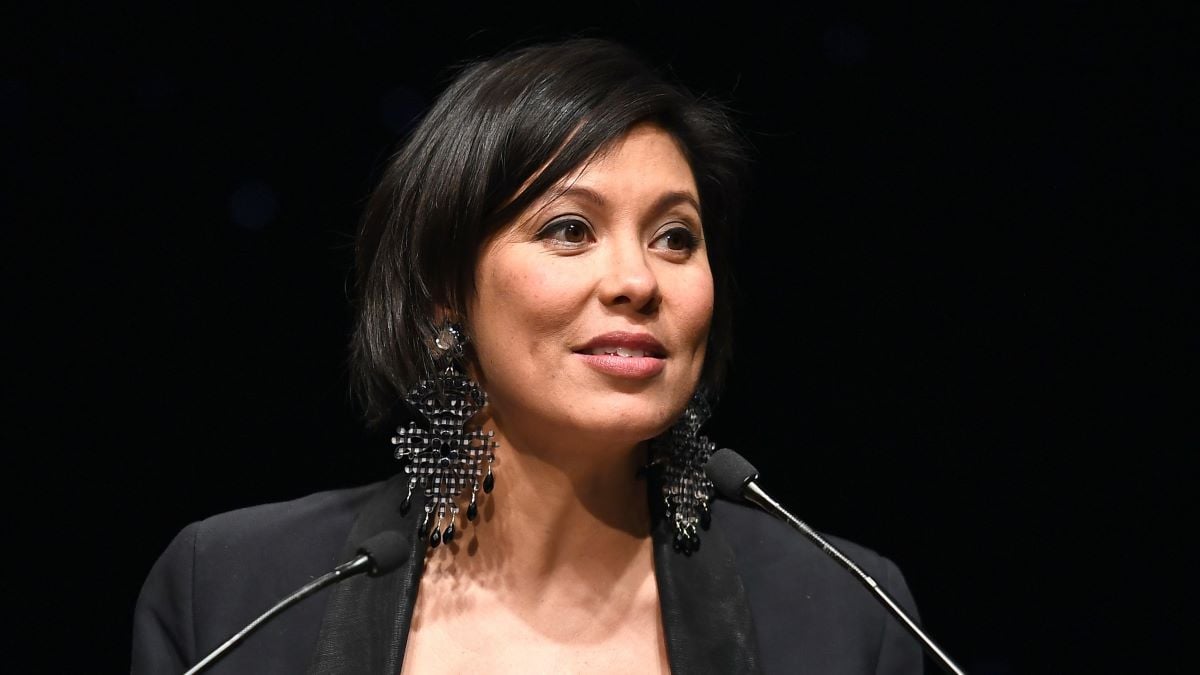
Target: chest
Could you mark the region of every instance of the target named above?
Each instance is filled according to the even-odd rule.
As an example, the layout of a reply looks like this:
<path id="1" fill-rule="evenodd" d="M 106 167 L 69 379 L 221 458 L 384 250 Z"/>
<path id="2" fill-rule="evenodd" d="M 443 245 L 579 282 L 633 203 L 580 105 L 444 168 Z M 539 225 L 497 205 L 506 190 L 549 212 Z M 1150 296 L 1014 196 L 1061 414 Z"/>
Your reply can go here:
<path id="1" fill-rule="evenodd" d="M 563 673 L 669 673 L 663 629 L 656 595 L 608 603 L 577 602 L 548 593 L 544 596 L 516 601 L 501 594 L 446 594 L 422 587 L 409 632 L 402 673 Z"/>

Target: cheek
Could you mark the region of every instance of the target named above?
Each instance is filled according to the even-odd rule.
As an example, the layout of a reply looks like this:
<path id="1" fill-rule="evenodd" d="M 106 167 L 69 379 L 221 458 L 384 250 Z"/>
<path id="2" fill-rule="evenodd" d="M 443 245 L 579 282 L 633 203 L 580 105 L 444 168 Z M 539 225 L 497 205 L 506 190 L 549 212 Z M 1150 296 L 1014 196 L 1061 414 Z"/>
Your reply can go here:
<path id="1" fill-rule="evenodd" d="M 680 289 L 680 326 L 687 334 L 689 339 L 702 352 L 706 345 L 713 315 L 715 294 L 714 283 L 711 273 L 706 267 L 689 276 Z"/>
<path id="2" fill-rule="evenodd" d="M 708 338 L 711 328 L 715 303 L 714 299 L 715 295 L 714 286 L 711 274 L 706 274 L 702 279 L 698 279 L 694 289 L 694 294 L 691 299 L 691 311 L 689 315 L 689 329 L 694 340 L 694 357 L 691 366 L 691 388 L 695 389 L 702 375 L 707 356 Z"/>
<path id="3" fill-rule="evenodd" d="M 480 349 L 486 350 L 491 347 L 505 350 L 508 355 L 534 352 L 544 345 L 541 339 L 560 336 L 567 330 L 576 311 L 578 282 L 572 283 L 572 276 L 547 261 L 529 260 L 513 255 L 498 255 L 480 267 L 478 275 L 473 327 L 478 337 Z M 486 363 L 487 355 L 479 354 Z"/>

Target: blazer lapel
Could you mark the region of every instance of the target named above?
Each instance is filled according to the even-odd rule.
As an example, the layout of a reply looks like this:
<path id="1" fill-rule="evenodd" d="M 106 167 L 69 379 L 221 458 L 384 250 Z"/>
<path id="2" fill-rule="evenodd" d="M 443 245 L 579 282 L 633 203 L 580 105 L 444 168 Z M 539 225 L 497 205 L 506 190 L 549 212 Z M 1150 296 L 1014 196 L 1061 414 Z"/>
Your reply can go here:
<path id="1" fill-rule="evenodd" d="M 656 480 L 647 480 L 653 519 L 654 562 L 669 662 L 672 673 L 754 674 L 762 672 L 747 598 L 737 568 L 733 550 L 717 527 L 700 533 L 701 548 L 690 556 L 674 551 L 672 526 L 664 516 L 661 492 Z"/>
<path id="2" fill-rule="evenodd" d="M 376 577 L 360 575 L 347 580 L 334 587 L 328 602 L 313 657 L 307 672 L 312 675 L 338 673 L 364 674 L 398 673 L 403 662 L 404 652 L 424 562 L 425 542 L 416 532 L 424 507 L 417 493 L 407 514 L 401 514 L 400 506 L 407 491 L 407 478 L 401 473 L 389 480 L 358 516 L 345 543 L 342 560 L 354 556 L 359 545 L 374 534 L 387 529 L 397 529 L 410 538 L 409 556 L 405 563 L 388 574 Z"/>

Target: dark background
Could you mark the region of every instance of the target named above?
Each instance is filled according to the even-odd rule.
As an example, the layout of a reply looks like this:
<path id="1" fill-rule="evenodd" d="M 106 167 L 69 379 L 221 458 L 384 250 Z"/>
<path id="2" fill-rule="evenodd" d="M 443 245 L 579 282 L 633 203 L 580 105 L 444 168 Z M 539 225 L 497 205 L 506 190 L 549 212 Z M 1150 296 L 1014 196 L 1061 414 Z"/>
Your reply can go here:
<path id="1" fill-rule="evenodd" d="M 720 9 L 652 2 L 521 11 L 500 4 L 417 11 L 400 3 L 310 11 L 296 6 L 9 8 L 0 105 L 8 335 L 18 338 L 5 367 L 12 559 L 48 570 L 19 584 L 14 610 L 65 649 L 34 662 L 53 670 L 127 670 L 131 610 L 142 578 L 176 530 L 218 511 L 379 479 L 395 471 L 386 438 L 363 431 L 346 393 L 347 285 L 355 221 L 388 154 L 461 62 L 539 40 L 582 34 L 624 40 L 698 90 L 729 103 L 754 148 L 755 184 L 737 255 L 737 355 L 733 375 L 708 435 L 732 443 L 760 467 L 766 486 L 815 527 L 868 545 L 898 562 L 913 589 L 929 632 L 971 673 L 1181 671 L 1186 601 L 1171 576 L 1185 571 L 1191 536 L 1175 513 L 1194 501 L 1196 436 L 1182 422 L 1195 416 L 1196 242 L 1196 6 L 1077 3 L 962 3 L 890 9 L 828 2 L 786 11 L 738 2 Z"/>

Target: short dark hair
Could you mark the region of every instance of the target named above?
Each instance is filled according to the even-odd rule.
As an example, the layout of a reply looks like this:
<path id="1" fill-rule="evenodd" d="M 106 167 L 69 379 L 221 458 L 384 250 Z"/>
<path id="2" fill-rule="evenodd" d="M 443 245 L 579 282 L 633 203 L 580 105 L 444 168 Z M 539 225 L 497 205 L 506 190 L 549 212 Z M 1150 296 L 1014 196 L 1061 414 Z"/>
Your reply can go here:
<path id="1" fill-rule="evenodd" d="M 732 281 L 728 266 L 733 228 L 745 177 L 745 145 L 721 105 L 695 95 L 656 72 L 628 48 L 608 41 L 588 38 L 523 48 L 468 66 L 454 79 L 389 163 L 366 207 L 356 246 L 356 323 L 351 346 L 352 379 L 370 425 L 392 423 L 406 392 L 433 370 L 428 344 L 432 344 L 435 308 L 442 307 L 455 316 L 467 317 L 479 254 L 490 237 L 576 168 L 640 122 L 653 122 L 676 138 L 692 170 L 699 191 L 702 220 L 715 287 L 715 305 L 701 387 L 715 394 L 724 376 L 732 346 Z"/>

